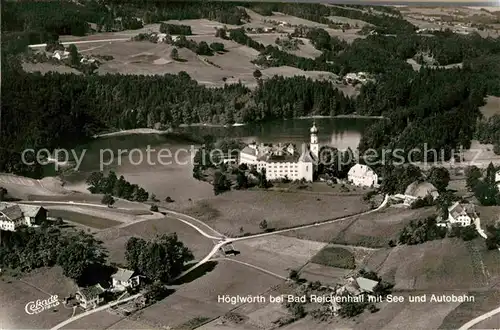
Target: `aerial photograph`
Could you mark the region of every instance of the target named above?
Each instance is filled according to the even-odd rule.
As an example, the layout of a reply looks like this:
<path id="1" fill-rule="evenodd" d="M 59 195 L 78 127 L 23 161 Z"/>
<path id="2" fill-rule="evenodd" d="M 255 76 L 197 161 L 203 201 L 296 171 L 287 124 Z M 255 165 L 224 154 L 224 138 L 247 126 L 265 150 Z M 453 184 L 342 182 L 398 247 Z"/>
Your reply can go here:
<path id="1" fill-rule="evenodd" d="M 373 330 L 500 329 L 500 2 L 361 1 L 89 0 L 5 0 L 1 2 L 0 203 L 0 330 L 34 329 L 151 330 Z"/>

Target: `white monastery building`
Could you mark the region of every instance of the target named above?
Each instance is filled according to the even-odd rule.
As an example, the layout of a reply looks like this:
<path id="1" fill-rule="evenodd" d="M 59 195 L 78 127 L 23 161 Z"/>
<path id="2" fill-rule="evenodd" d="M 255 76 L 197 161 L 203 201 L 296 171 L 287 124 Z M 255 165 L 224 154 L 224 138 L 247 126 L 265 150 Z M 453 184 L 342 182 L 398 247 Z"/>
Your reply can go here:
<path id="1" fill-rule="evenodd" d="M 378 186 L 378 176 L 369 166 L 361 164 L 356 164 L 349 170 L 348 175 L 348 181 L 357 186 L 374 187 Z"/>
<path id="2" fill-rule="evenodd" d="M 268 180 L 280 179 L 286 177 L 291 180 L 299 180 L 304 179 L 307 181 L 313 181 L 313 177 L 319 157 L 318 129 L 314 123 L 310 130 L 310 143 L 308 147 L 303 143 L 300 155 L 293 144 L 278 144 L 277 146 L 252 143 L 240 151 L 239 158 L 239 164 L 254 165 L 259 172 L 264 169 Z"/>

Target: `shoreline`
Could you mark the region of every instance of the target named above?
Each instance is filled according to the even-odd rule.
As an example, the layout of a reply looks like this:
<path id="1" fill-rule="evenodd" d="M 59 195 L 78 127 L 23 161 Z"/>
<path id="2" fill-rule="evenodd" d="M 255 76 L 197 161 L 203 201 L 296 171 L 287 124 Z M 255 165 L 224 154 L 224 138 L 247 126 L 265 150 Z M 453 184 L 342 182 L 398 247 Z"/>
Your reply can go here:
<path id="1" fill-rule="evenodd" d="M 137 128 L 133 129 L 122 130 L 106 133 L 97 134 L 93 136 L 93 138 L 110 137 L 115 136 L 119 136 L 139 134 L 156 134 L 160 135 L 172 133 L 175 133 L 174 129 L 160 130 L 149 128 Z M 232 127 L 237 127 L 246 125 L 246 123 L 235 123 L 231 125 L 212 124 L 200 123 L 196 123 L 194 124 L 183 124 L 179 125 L 180 128 L 193 127 L 219 127 L 223 128 Z"/>
<path id="2" fill-rule="evenodd" d="M 320 115 L 308 116 L 302 116 L 295 119 L 319 119 L 338 118 L 346 118 L 365 119 L 386 119 L 385 117 L 381 116 L 371 116 L 361 115 L 351 114 L 347 114 L 345 115 L 325 116 Z"/>

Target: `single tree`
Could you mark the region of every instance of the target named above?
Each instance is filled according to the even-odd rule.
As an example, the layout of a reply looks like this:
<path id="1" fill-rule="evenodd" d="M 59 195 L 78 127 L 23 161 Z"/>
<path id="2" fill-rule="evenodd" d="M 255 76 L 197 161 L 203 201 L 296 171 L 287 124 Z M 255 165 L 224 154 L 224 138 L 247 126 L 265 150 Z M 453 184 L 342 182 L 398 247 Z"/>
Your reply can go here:
<path id="1" fill-rule="evenodd" d="M 159 210 L 157 205 L 153 204 L 152 206 L 151 204 L 150 211 L 154 212 L 158 212 Z"/>
<path id="2" fill-rule="evenodd" d="M 103 204 L 108 205 L 106 206 L 111 207 L 115 202 L 115 200 L 112 195 L 108 194 L 105 194 L 102 199 L 101 202 Z"/>
<path id="3" fill-rule="evenodd" d="M 266 220 L 264 218 L 259 224 L 259 228 L 263 230 L 266 230 L 268 228 L 268 224 Z"/>
<path id="4" fill-rule="evenodd" d="M 256 79 L 260 79 L 262 76 L 262 74 L 260 70 L 256 69 L 253 73 L 254 78 Z"/>
<path id="5" fill-rule="evenodd" d="M 466 180 L 466 186 L 469 190 L 470 191 L 474 191 L 475 188 L 479 181 L 482 176 L 481 170 L 476 166 L 470 166 L 465 169 Z"/>
<path id="6" fill-rule="evenodd" d="M 170 56 L 172 59 L 177 61 L 179 58 L 179 54 L 177 48 L 173 48 L 170 54 Z"/>
<path id="7" fill-rule="evenodd" d="M 440 192 L 445 191 L 449 183 L 450 179 L 450 175 L 447 169 L 443 167 L 432 167 L 429 173 L 428 179 L 430 183 L 432 183 Z"/>
<path id="8" fill-rule="evenodd" d="M 79 54 L 77 48 L 74 44 L 71 44 L 68 49 L 69 49 L 70 60 L 72 65 L 78 65 L 79 63 Z"/>

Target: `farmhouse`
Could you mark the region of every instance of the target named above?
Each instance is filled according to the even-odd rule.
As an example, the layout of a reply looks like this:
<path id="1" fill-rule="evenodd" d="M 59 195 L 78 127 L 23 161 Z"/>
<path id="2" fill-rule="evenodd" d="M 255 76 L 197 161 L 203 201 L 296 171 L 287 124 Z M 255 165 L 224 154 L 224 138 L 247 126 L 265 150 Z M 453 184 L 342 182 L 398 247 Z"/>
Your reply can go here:
<path id="1" fill-rule="evenodd" d="M 378 283 L 378 282 L 367 278 L 361 277 L 359 277 L 355 279 L 361 292 L 368 293 L 373 293 L 374 289 Z"/>
<path id="2" fill-rule="evenodd" d="M 439 195 L 436 187 L 432 184 L 427 182 L 423 182 L 415 181 L 408 186 L 404 194 L 398 194 L 394 196 L 403 200 L 404 205 L 411 206 L 418 198 L 423 199 L 427 197 L 427 196 L 431 196 L 433 200 L 436 200 Z"/>
<path id="3" fill-rule="evenodd" d="M 56 50 L 52 56 L 52 57 L 57 59 L 59 60 L 63 60 L 68 58 L 69 56 L 69 52 L 67 51 Z"/>
<path id="4" fill-rule="evenodd" d="M 140 286 L 140 275 L 134 273 L 134 271 L 121 268 L 118 268 L 117 272 L 111 276 L 112 282 L 112 291 L 124 291 L 128 288 L 134 288 Z"/>
<path id="5" fill-rule="evenodd" d="M 374 187 L 378 185 L 378 176 L 371 168 L 366 165 L 356 164 L 349 170 L 348 175 L 348 181 L 357 186 Z"/>
<path id="6" fill-rule="evenodd" d="M 86 309 L 90 309 L 94 308 L 98 306 L 105 301 L 104 296 L 106 291 L 100 284 L 96 284 L 96 285 L 80 289 L 76 294 L 76 298 L 82 308 Z"/>
<path id="7" fill-rule="evenodd" d="M 286 177 L 292 180 L 299 180 L 304 179 L 307 181 L 313 181 L 313 175 L 316 168 L 316 164 L 319 155 L 318 130 L 314 122 L 310 130 L 310 145 L 308 146 L 304 143 L 300 154 L 295 150 L 295 146 L 291 144 L 284 145 L 280 144 L 276 146 L 260 144 L 259 146 L 255 143 L 249 145 L 240 151 L 239 156 L 239 164 L 255 165 L 258 171 L 265 170 L 267 179 L 272 180 Z"/>
<path id="8" fill-rule="evenodd" d="M 17 228 L 21 226 L 27 226 L 29 227 L 38 225 L 45 221 L 47 217 L 47 211 L 43 207 L 39 206 L 28 205 L 13 203 L 4 202 L 0 202 L 0 230 L 12 231 L 16 231 Z"/>
<path id="9" fill-rule="evenodd" d="M 441 226 L 457 224 L 463 227 L 468 226 L 477 221 L 479 217 L 475 211 L 474 205 L 469 203 L 467 204 L 462 204 L 456 201 L 453 205 L 448 208 L 448 217 L 447 222 L 441 222 L 437 225 Z"/>

